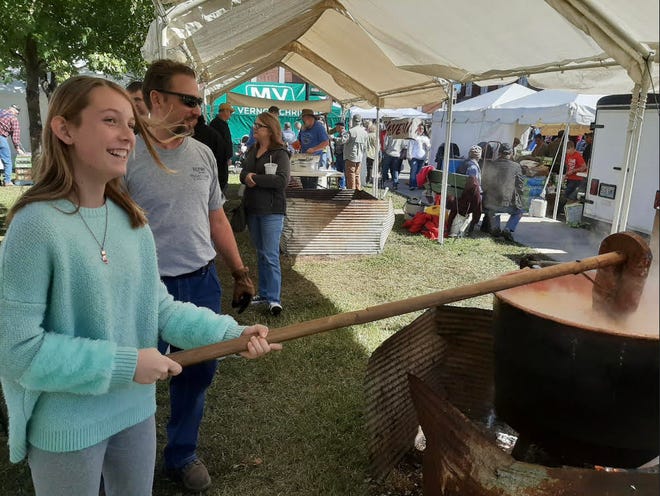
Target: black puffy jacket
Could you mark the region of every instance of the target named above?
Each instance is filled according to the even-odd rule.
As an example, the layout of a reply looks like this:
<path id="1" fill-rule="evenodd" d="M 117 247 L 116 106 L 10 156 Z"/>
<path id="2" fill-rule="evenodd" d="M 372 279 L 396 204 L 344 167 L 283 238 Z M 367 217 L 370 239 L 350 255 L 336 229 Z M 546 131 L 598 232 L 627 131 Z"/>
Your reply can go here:
<path id="1" fill-rule="evenodd" d="M 247 153 L 245 159 L 242 163 L 242 170 L 240 176 L 241 183 L 245 184 L 245 178 L 251 172 L 255 173 L 253 179 L 257 186 L 251 187 L 246 187 L 244 199 L 247 214 L 261 215 L 272 214 L 286 214 L 286 202 L 285 189 L 289 182 L 290 168 L 290 154 L 283 146 L 267 150 L 262 156 L 257 158 L 257 149 L 258 145 L 254 145 Z M 265 171 L 265 164 L 272 161 L 278 165 L 276 174 L 268 175 Z"/>

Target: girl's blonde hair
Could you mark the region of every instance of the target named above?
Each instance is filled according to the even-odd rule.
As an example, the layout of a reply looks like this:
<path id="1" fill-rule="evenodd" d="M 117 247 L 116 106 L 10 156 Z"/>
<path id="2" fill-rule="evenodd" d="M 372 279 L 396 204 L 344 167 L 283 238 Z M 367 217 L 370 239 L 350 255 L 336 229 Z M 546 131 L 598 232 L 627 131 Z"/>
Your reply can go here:
<path id="1" fill-rule="evenodd" d="M 77 127 L 81 124 L 81 113 L 89 104 L 89 95 L 94 88 L 107 87 L 121 94 L 131 104 L 135 118 L 135 130 L 141 135 L 150 154 L 161 168 L 168 170 L 161 162 L 152 143 L 156 140 L 136 110 L 128 93 L 120 85 L 108 80 L 86 76 L 76 76 L 67 80 L 56 89 L 49 103 L 48 117 L 43 127 L 42 140 L 42 149 L 34 170 L 35 184 L 20 197 L 10 210 L 7 219 L 7 226 L 18 210 L 33 202 L 75 198 L 78 196 L 78 188 L 74 179 L 70 147 L 59 139 L 51 129 L 51 121 L 59 115 Z M 144 212 L 130 196 L 121 178 L 114 178 L 106 184 L 105 195 L 126 211 L 134 228 L 145 225 L 147 220 Z M 78 207 L 72 213 L 78 212 Z"/>

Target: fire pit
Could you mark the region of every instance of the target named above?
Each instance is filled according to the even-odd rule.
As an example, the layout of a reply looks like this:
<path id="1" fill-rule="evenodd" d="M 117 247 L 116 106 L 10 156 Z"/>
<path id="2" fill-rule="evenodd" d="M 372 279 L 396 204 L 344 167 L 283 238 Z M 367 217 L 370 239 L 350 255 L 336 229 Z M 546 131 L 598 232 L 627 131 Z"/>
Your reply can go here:
<path id="1" fill-rule="evenodd" d="M 443 306 L 433 308 L 379 346 L 370 359 L 365 386 L 368 407 L 367 423 L 372 433 L 370 448 L 372 474 L 381 478 L 412 445 L 418 424 L 427 436 L 424 457 L 424 495 L 437 495 L 512 496 L 554 494 L 565 496 L 600 495 L 657 494 L 658 480 L 658 342 L 658 276 L 655 268 L 646 286 L 652 291 L 641 292 L 652 260 L 648 246 L 636 235 L 618 234 L 605 239 L 600 252 L 614 250 L 621 261 L 569 272 L 495 289 L 494 311 Z M 551 264 L 542 269 L 502 275 L 500 281 L 556 268 Z M 417 416 L 410 415 L 409 399 L 402 389 L 402 382 L 408 383 Z"/>

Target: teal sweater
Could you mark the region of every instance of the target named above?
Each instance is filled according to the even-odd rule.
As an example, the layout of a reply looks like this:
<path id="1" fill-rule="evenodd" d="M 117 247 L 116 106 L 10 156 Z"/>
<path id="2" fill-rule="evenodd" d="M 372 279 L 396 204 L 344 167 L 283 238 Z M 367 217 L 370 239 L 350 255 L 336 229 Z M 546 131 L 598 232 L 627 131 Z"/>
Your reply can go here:
<path id="1" fill-rule="evenodd" d="M 139 348 L 157 347 L 158 336 L 180 348 L 186 349 L 237 337 L 244 331 L 231 317 L 218 315 L 207 309 L 200 309 L 191 304 L 174 301 L 159 278 L 154 240 L 149 227 L 132 228 L 128 216 L 120 207 L 108 200 L 108 219 L 106 247 L 109 264 L 102 263 L 99 247 L 78 214 L 72 215 L 74 205 L 65 200 L 29 204 L 16 214 L 0 247 L 0 376 L 9 414 L 10 461 L 18 462 L 26 456 L 28 444 L 50 452 L 76 451 L 91 446 L 153 415 L 155 411 L 155 385 L 141 385 L 133 382 Z M 102 241 L 105 222 L 105 207 L 94 209 L 82 208 L 80 212 L 97 238 Z"/>

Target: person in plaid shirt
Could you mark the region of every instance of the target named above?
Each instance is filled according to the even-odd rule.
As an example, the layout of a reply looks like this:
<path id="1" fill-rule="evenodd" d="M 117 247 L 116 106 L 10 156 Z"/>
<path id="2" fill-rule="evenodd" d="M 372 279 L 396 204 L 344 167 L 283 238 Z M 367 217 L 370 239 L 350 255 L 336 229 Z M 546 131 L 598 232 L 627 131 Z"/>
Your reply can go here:
<path id="1" fill-rule="evenodd" d="M 7 109 L 0 111 L 0 160 L 4 166 L 5 186 L 14 186 L 11 180 L 12 170 L 12 162 L 8 139 L 10 135 L 16 151 L 19 155 L 25 153 L 21 145 L 20 138 L 20 127 L 17 117 L 21 108 L 14 104 Z"/>

